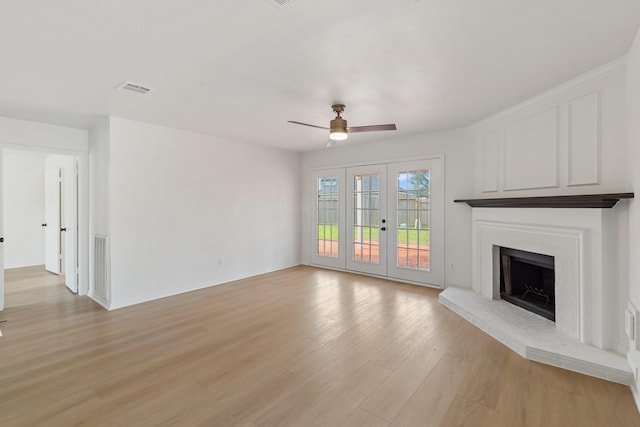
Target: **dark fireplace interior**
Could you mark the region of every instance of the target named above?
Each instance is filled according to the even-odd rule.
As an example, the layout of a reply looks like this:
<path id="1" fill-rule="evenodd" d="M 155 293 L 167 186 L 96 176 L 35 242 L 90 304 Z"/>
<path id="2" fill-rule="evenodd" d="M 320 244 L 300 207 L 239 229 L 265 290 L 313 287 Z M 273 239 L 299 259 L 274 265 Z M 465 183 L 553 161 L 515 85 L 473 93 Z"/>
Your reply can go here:
<path id="1" fill-rule="evenodd" d="M 555 284 L 554 257 L 550 256 L 508 248 L 500 247 L 500 294 L 502 299 L 555 322 Z"/>

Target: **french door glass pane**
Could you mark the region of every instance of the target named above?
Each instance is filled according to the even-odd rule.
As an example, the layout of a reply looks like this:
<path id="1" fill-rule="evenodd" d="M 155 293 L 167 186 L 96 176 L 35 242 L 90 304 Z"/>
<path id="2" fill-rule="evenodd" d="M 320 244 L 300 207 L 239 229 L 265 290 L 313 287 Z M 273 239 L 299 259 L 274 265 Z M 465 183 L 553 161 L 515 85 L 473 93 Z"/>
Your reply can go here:
<path id="1" fill-rule="evenodd" d="M 339 234 L 339 228 L 338 224 L 339 214 L 339 209 L 338 176 L 318 177 L 317 184 L 317 255 L 327 257 L 338 258 L 339 254 L 338 240 Z"/>
<path id="2" fill-rule="evenodd" d="M 379 192 L 380 176 L 377 174 L 363 174 L 354 176 L 354 191 L 353 196 L 354 208 L 353 212 L 354 218 L 354 244 L 353 259 L 358 261 L 379 264 L 379 230 L 378 225 L 380 220 L 379 209 Z"/>
<path id="3" fill-rule="evenodd" d="M 397 267 L 418 270 L 430 271 L 429 243 L 430 221 L 430 172 L 428 168 L 422 170 L 404 171 L 397 173 L 397 240 L 398 244 L 397 251 Z"/>

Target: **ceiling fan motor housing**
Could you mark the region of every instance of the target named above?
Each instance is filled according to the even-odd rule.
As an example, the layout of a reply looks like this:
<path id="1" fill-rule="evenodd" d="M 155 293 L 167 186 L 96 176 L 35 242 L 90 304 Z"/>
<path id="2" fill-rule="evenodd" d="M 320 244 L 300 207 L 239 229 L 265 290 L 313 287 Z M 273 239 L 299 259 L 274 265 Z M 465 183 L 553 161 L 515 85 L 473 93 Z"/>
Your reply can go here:
<path id="1" fill-rule="evenodd" d="M 341 132 L 346 133 L 347 131 L 347 121 L 343 119 L 340 117 L 336 117 L 336 118 L 330 121 L 330 128 L 331 132 Z"/>

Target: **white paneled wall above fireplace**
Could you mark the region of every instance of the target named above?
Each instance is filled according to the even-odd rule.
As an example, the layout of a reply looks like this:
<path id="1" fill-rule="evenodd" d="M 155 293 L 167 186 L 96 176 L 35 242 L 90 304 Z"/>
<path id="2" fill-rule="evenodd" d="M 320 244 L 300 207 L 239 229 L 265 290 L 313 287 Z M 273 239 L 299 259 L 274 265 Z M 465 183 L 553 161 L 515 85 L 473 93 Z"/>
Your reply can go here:
<path id="1" fill-rule="evenodd" d="M 503 190 L 517 190 L 554 187 L 558 186 L 557 168 L 558 162 L 558 127 L 557 122 L 558 108 L 554 107 L 513 123 L 509 123 L 500 130 L 503 135 L 503 145 L 502 150 L 504 161 L 497 164 L 502 164 L 503 175 L 502 186 Z"/>
<path id="2" fill-rule="evenodd" d="M 598 91 L 578 98 L 569 103 L 567 120 L 568 130 L 568 158 L 567 167 L 568 177 L 567 186 L 582 185 L 594 185 L 600 183 L 600 112 Z"/>
<path id="3" fill-rule="evenodd" d="M 511 197 L 535 195 L 548 195 L 617 192 L 627 187 L 624 169 L 619 166 L 625 163 L 625 139 L 624 131 L 625 85 L 624 60 L 619 60 L 573 80 L 472 126 L 476 142 L 476 181 L 475 192 L 477 197 Z"/>

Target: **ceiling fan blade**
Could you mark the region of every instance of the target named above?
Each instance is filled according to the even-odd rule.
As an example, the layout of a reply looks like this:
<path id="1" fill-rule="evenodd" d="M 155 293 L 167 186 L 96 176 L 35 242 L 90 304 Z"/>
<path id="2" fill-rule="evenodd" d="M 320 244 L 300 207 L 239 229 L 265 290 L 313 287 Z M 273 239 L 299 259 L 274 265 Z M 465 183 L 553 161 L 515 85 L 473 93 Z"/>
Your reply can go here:
<path id="1" fill-rule="evenodd" d="M 290 123 L 306 126 L 311 127 L 328 130 L 330 129 L 327 127 L 320 126 L 311 124 L 304 123 L 296 121 L 287 121 Z"/>
<path id="2" fill-rule="evenodd" d="M 375 131 L 382 131 L 395 130 L 397 129 L 395 124 L 386 124 L 382 125 L 374 125 L 364 126 L 350 127 L 347 129 L 348 133 L 366 132 Z"/>

